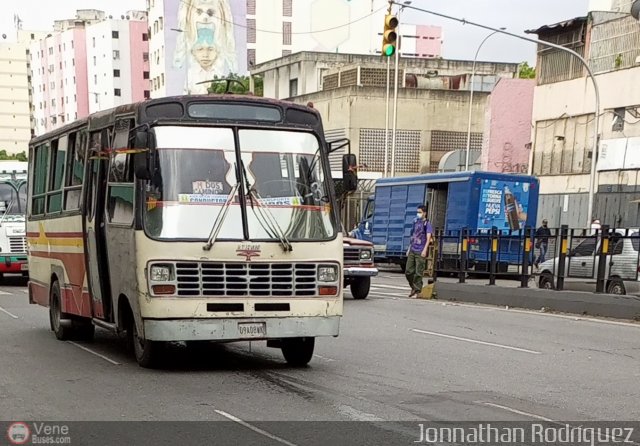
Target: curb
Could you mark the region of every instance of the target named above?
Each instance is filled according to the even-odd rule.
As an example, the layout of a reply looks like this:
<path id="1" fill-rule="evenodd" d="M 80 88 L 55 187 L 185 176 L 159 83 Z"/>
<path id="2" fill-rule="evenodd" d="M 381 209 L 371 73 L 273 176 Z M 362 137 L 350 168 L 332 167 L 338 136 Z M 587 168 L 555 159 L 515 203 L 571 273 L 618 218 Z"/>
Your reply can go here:
<path id="1" fill-rule="evenodd" d="M 543 290 L 535 288 L 505 288 L 497 286 L 479 285 L 437 282 L 437 300 L 467 302 L 535 310 L 545 309 L 551 311 L 573 314 L 633 320 L 640 321 L 640 297 L 625 295 L 623 296 L 580 292 Z"/>

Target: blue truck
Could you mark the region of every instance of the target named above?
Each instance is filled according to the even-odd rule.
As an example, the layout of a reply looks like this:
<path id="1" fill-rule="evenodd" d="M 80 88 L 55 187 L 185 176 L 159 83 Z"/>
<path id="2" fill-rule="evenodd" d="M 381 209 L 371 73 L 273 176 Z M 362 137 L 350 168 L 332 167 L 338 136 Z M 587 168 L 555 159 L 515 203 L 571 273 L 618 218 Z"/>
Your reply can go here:
<path id="1" fill-rule="evenodd" d="M 441 265 L 449 269 L 456 268 L 460 257 L 459 236 L 465 228 L 470 235 L 468 257 L 470 266 L 479 271 L 488 271 L 490 256 L 490 233 L 495 229 L 501 236 L 498 258 L 498 271 L 505 272 L 510 264 L 519 264 L 522 260 L 524 228 L 535 226 L 538 206 L 539 180 L 533 176 L 485 172 L 466 171 L 380 179 L 376 182 L 374 195 L 369 197 L 364 213 L 364 218 L 352 232 L 351 237 L 371 241 L 374 245 L 375 261 L 395 263 L 404 268 L 411 230 L 418 205 L 426 205 L 429 219 L 433 227 L 442 234 L 439 241 Z"/>

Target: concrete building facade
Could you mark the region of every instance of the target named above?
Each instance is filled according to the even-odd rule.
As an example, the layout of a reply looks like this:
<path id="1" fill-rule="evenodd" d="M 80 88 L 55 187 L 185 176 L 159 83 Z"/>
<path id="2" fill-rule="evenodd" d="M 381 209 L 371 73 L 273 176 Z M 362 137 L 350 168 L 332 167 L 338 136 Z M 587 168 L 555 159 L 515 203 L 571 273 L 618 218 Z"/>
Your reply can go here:
<path id="1" fill-rule="evenodd" d="M 437 59 L 400 58 L 399 71 L 398 115 L 395 152 L 392 151 L 393 101 L 389 101 L 389 131 L 385 132 L 386 112 L 386 63 L 378 56 L 304 52 L 294 54 L 256 66 L 251 72 L 251 78 L 262 76 L 265 96 L 305 103 L 312 102 L 322 115 L 326 136 L 330 140 L 346 137 L 350 139 L 352 152 L 359 155 L 360 171 L 381 174 L 386 174 L 405 175 L 438 171 L 440 161 L 446 153 L 466 148 L 469 96 L 472 62 Z M 517 64 L 481 62 L 476 65 L 476 91 L 472 111 L 471 148 L 478 154 L 482 147 L 484 119 L 487 96 L 499 79 L 515 77 Z M 341 152 L 332 154 L 333 169 L 339 170 Z"/>
<path id="2" fill-rule="evenodd" d="M 31 118 L 30 64 L 29 49 L 30 44 L 43 36 L 42 32 L 18 30 L 16 42 L 0 43 L 0 150 L 5 150 L 10 154 L 23 152 L 28 150 L 28 143 L 31 138 L 32 123 Z"/>
<path id="3" fill-rule="evenodd" d="M 142 100 L 148 90 L 148 66 L 143 59 L 148 47 L 146 13 L 131 11 L 119 19 L 107 18 L 103 11 L 89 10 L 80 10 L 75 19 L 56 21 L 53 32 L 43 39 L 30 45 L 32 104 L 34 119 L 34 134 L 39 135 L 92 113 L 119 104 Z"/>
<path id="4" fill-rule="evenodd" d="M 570 42 L 568 46 L 586 57 L 599 85 L 601 101 L 598 117 L 600 126 L 598 155 L 596 167 L 593 215 L 587 215 L 594 142 L 593 135 L 596 116 L 594 88 L 583 67 L 574 60 L 558 52 L 540 48 L 538 56 L 538 77 L 534 95 L 531 172 L 540 178 L 541 199 L 538 218 L 548 218 L 552 225 L 568 224 L 573 227 L 584 227 L 590 219 L 597 218 L 604 224 L 627 227 L 640 226 L 640 158 L 640 91 L 637 87 L 640 77 L 640 24 L 628 14 L 624 3 L 613 0 L 612 7 L 616 10 L 607 12 L 592 12 L 588 15 L 533 31 L 543 40 Z"/>

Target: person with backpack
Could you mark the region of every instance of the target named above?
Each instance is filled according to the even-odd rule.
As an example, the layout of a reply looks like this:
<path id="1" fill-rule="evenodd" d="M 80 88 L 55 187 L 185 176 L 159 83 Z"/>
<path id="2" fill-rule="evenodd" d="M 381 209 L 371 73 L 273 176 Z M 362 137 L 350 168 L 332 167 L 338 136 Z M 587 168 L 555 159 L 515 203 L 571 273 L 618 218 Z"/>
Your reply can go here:
<path id="1" fill-rule="evenodd" d="M 407 260 L 405 272 L 406 277 L 412 290 L 408 297 L 413 297 L 421 293 L 423 285 L 423 276 L 426 265 L 427 252 L 433 236 L 433 229 L 431 224 L 428 220 L 426 207 L 421 205 L 417 209 L 417 217 L 414 221 L 410 241 L 410 245 L 407 251 Z"/>

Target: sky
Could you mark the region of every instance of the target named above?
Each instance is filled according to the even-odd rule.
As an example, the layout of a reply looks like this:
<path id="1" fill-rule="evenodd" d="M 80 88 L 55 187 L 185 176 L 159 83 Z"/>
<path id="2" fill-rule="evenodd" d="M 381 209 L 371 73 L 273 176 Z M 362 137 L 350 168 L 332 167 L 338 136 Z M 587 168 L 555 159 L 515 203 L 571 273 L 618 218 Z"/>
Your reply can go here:
<path id="1" fill-rule="evenodd" d="M 413 0 L 412 6 L 423 8 L 499 28 L 505 27 L 510 31 L 521 35 L 525 29 L 533 29 L 586 14 L 588 4 L 588 0 Z M 132 9 L 145 10 L 146 0 L 1 0 L 6 4 L 0 17 L 0 37 L 5 33 L 10 40 L 14 35 L 13 14 L 17 13 L 23 21 L 23 29 L 46 30 L 51 28 L 54 19 L 74 18 L 76 9 L 99 9 L 117 17 Z M 421 12 L 407 9 L 402 13 L 401 22 L 429 25 L 439 25 L 443 27 L 444 38 L 443 57 L 449 59 L 461 59 L 472 60 L 479 44 L 489 31 L 458 23 Z M 528 61 L 530 65 L 535 65 L 535 44 L 518 40 L 512 37 L 495 35 L 485 43 L 479 55 L 479 60 L 502 62 L 517 62 Z"/>

